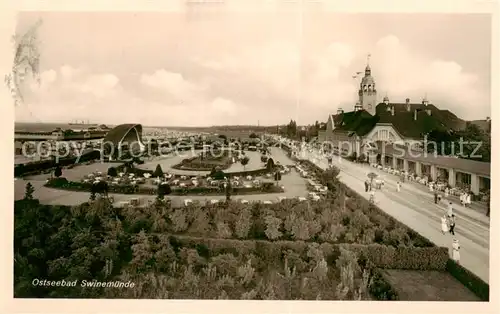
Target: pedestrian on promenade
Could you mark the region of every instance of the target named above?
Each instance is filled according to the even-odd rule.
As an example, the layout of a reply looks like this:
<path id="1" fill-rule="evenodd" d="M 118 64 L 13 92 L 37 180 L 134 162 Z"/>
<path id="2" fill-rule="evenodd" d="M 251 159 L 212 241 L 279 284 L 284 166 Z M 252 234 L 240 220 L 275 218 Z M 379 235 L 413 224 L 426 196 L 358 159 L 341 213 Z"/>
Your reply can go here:
<path id="1" fill-rule="evenodd" d="M 465 200 L 465 193 L 461 192 L 460 197 L 460 201 L 462 206 L 464 206 Z"/>
<path id="2" fill-rule="evenodd" d="M 401 188 L 401 184 L 398 180 L 397 185 L 397 192 L 400 192 Z"/>
<path id="3" fill-rule="evenodd" d="M 446 215 L 443 215 L 441 218 L 441 223 L 442 233 L 443 235 L 449 231 L 447 219 Z"/>
<path id="4" fill-rule="evenodd" d="M 455 225 L 455 216 L 453 213 L 449 219 L 449 232 L 453 235 L 455 235 L 454 231 Z"/>
<path id="5" fill-rule="evenodd" d="M 365 192 L 368 192 L 369 188 L 369 184 L 367 180 L 364 181 L 365 188 Z"/>
<path id="6" fill-rule="evenodd" d="M 434 201 L 436 205 L 438 202 L 438 194 L 436 190 L 434 193 Z"/>
<path id="7" fill-rule="evenodd" d="M 459 251 L 460 249 L 460 245 L 458 239 L 454 239 L 452 245 L 452 258 L 458 265 L 460 261 L 460 255 Z"/>
<path id="8" fill-rule="evenodd" d="M 453 214 L 453 209 L 452 202 L 449 202 L 447 212 L 448 217 L 451 217 Z"/>
<path id="9" fill-rule="evenodd" d="M 448 198 L 449 196 L 449 191 L 448 187 L 446 187 L 444 192 L 445 198 Z"/>
<path id="10" fill-rule="evenodd" d="M 431 184 L 430 182 L 429 187 L 430 192 L 434 192 L 434 188 L 432 182 Z"/>
<path id="11" fill-rule="evenodd" d="M 470 206 L 471 202 L 471 193 L 467 193 L 465 199 L 465 206 Z"/>
<path id="12" fill-rule="evenodd" d="M 370 203 L 375 203 L 375 190 L 371 190 L 370 195 Z"/>

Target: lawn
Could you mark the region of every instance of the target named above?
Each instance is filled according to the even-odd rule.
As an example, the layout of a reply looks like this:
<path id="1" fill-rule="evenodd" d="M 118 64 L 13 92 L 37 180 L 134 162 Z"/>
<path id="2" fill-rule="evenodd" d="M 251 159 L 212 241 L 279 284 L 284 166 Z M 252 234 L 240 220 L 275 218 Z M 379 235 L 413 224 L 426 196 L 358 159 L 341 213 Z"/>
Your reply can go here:
<path id="1" fill-rule="evenodd" d="M 405 301 L 481 301 L 478 297 L 448 273 L 437 271 L 416 271 L 406 270 L 386 269 L 381 271 L 384 277 L 396 291 L 400 300 Z"/>

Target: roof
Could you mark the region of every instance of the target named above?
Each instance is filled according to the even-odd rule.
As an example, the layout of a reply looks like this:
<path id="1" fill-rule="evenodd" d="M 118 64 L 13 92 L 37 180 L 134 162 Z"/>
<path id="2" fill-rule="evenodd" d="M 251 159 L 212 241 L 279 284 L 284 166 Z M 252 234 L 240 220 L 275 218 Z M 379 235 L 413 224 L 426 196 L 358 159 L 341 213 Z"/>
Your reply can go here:
<path id="1" fill-rule="evenodd" d="M 357 111 L 345 112 L 341 114 L 332 115 L 332 119 L 334 120 L 335 124 L 335 128 L 334 132 L 353 132 L 359 136 L 363 136 L 369 133 L 377 123 L 378 117 L 372 115 L 364 110 L 359 110 Z"/>
<path id="2" fill-rule="evenodd" d="M 433 105 L 415 104 L 410 103 L 409 106 L 410 111 L 408 111 L 406 103 L 392 103 L 386 104 L 382 103 L 376 106 L 377 115 L 380 117 L 378 123 L 391 123 L 397 131 L 405 138 L 421 138 L 426 134 L 434 130 L 447 130 L 451 128 L 445 121 L 442 121 L 437 113 L 440 110 Z M 393 116 L 390 110 L 394 106 L 394 114 Z M 417 110 L 417 118 L 415 121 L 415 110 Z M 430 115 L 425 111 L 430 109 L 431 115 Z"/>
<path id="3" fill-rule="evenodd" d="M 134 138 L 139 138 L 140 142 L 142 142 L 142 124 L 122 124 L 115 127 L 109 131 L 104 138 L 103 142 L 105 143 L 107 142 L 111 143 L 117 147 L 121 144 L 124 139 L 132 133 L 130 132 L 137 132 L 134 134 Z"/>
<path id="4" fill-rule="evenodd" d="M 332 114 L 331 116 L 335 124 L 335 128 L 334 132 L 345 131 L 355 132 L 358 136 L 363 136 L 369 133 L 378 123 L 391 124 L 399 134 L 406 138 L 420 139 L 426 134 L 434 130 L 459 130 L 465 128 L 465 121 L 459 118 L 448 110 L 441 110 L 432 104 L 414 103 L 379 103 L 376 107 L 376 112 L 375 116 L 370 115 L 367 111 L 362 110 L 346 112 L 339 114 Z M 394 115 L 392 115 L 391 108 L 394 108 Z M 415 120 L 415 111 L 417 111 L 417 119 Z M 430 111 L 430 116 L 426 111 Z"/>
<path id="5" fill-rule="evenodd" d="M 398 148 L 396 151 L 392 145 L 387 145 L 384 147 L 386 155 L 392 156 L 393 154 L 400 158 L 404 158 L 411 161 L 417 161 L 425 163 L 432 163 L 439 167 L 448 168 L 452 168 L 459 171 L 467 172 L 489 177 L 491 170 L 490 162 L 483 162 L 467 159 L 443 156 L 436 155 L 432 153 L 426 153 L 405 149 Z"/>
<path id="6" fill-rule="evenodd" d="M 490 121 L 486 120 L 474 120 L 469 122 L 474 125 L 475 125 L 481 129 L 485 132 L 489 132 L 490 128 L 491 130 L 491 125 Z"/>

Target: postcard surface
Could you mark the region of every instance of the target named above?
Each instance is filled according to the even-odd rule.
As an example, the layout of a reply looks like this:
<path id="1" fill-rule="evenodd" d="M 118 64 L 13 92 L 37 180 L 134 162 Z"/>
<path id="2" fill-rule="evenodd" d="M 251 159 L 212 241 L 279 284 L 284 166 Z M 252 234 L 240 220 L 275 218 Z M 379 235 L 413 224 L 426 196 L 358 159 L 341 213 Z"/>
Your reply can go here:
<path id="1" fill-rule="evenodd" d="M 443 12 L 344 10 L 320 2 L 256 1 L 254 6 L 221 1 L 185 2 L 164 10 L 144 9 L 70 10 L 46 9 L 18 10 L 15 20 L 12 61 L 3 81 L 15 117 L 13 166 L 14 170 L 13 203 L 13 302 L 36 299 L 88 299 L 193 300 L 312 301 L 332 313 L 332 300 L 347 306 L 354 301 L 372 311 L 371 301 L 428 301 L 437 306 L 443 301 L 473 302 L 477 309 L 490 303 L 490 231 L 492 136 L 494 66 L 492 12 Z M 288 303 L 277 302 L 278 309 L 292 311 Z"/>

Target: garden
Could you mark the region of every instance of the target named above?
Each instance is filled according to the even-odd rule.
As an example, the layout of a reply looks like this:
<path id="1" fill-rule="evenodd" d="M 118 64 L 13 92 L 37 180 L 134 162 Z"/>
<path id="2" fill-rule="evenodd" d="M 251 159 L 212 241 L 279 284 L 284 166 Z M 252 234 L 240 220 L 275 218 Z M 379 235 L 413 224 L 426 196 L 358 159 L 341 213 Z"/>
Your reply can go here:
<path id="1" fill-rule="evenodd" d="M 226 193 L 233 195 L 239 195 L 269 193 L 280 193 L 284 191 L 284 186 L 279 185 L 275 177 L 276 172 L 280 173 L 279 179 L 290 172 L 290 167 L 274 166 L 243 173 L 233 173 L 229 175 L 219 168 L 215 168 L 207 175 L 180 175 L 164 172 L 159 164 L 154 171 L 147 171 L 134 167 L 134 163 L 128 162 L 116 167 L 109 167 L 106 174 L 101 171 L 92 171 L 83 175 L 79 181 L 69 181 L 64 177 L 60 167 L 56 167 L 55 178 L 48 179 L 45 185 L 47 187 L 75 191 L 86 191 L 91 192 L 96 183 L 103 187 L 106 193 L 157 195 L 160 184 L 169 186 L 168 194 L 177 195 L 220 195 Z M 229 184 L 230 191 L 226 192 Z"/>
<path id="2" fill-rule="evenodd" d="M 488 298 L 489 288 L 464 269 L 449 260 L 447 248 L 436 247 L 426 239 L 384 213 L 336 180 L 338 169 L 332 168 L 325 172 L 308 162 L 298 162 L 299 169 L 313 175 L 317 182 L 328 187 L 327 196 L 315 202 L 303 202 L 288 199 L 274 204 L 252 203 L 246 204 L 230 201 L 214 204 L 193 203 L 183 208 L 172 208 L 169 202 L 161 198 L 147 207 L 133 207 L 115 208 L 105 196 L 74 207 L 42 205 L 32 197 L 32 191 L 27 187 L 25 199 L 15 203 L 15 297 L 145 298 L 198 299 L 315 300 L 396 300 L 401 298 L 383 270 L 390 269 L 449 272 L 483 299 Z M 136 285 L 134 289 L 105 289 L 59 288 L 49 289 L 33 286 L 31 281 L 35 276 L 55 280 L 68 280 L 131 281 Z"/>
<path id="3" fill-rule="evenodd" d="M 183 159 L 181 163 L 173 166 L 172 168 L 182 170 L 206 171 L 210 171 L 214 168 L 218 168 L 222 170 L 228 169 L 230 165 L 241 159 L 239 155 L 235 154 L 235 151 L 227 149 L 221 149 L 211 152 L 207 152 L 203 151 L 197 156 L 191 158 Z"/>

